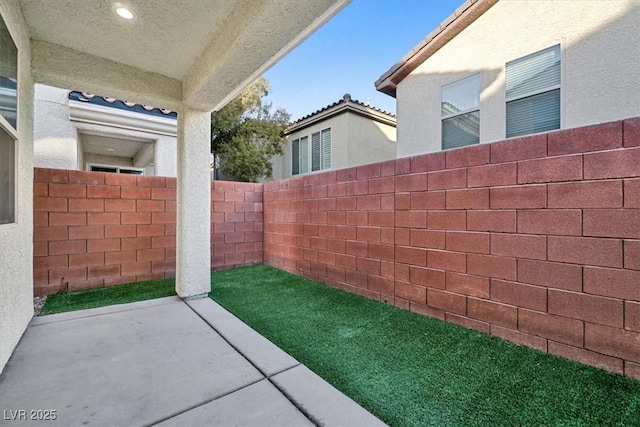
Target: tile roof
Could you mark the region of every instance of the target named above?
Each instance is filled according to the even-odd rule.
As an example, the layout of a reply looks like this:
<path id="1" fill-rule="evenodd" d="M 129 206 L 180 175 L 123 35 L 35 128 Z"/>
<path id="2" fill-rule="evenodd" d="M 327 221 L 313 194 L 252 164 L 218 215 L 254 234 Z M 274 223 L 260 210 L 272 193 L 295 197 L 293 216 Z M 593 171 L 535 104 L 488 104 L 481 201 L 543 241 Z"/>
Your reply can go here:
<path id="1" fill-rule="evenodd" d="M 88 93 L 75 91 L 71 91 L 67 96 L 71 100 L 89 103 L 91 104 L 104 106 L 146 114 L 161 117 L 172 118 L 177 119 L 177 113 L 173 111 L 145 105 L 143 105 L 108 97 L 100 96 Z"/>
<path id="2" fill-rule="evenodd" d="M 395 127 L 396 116 L 393 114 L 384 110 L 373 106 L 367 103 L 352 99 L 350 94 L 346 93 L 340 100 L 304 116 L 291 123 L 287 131 L 290 132 L 294 129 L 305 127 L 321 119 L 319 116 L 323 118 L 334 115 L 333 112 L 337 113 L 345 109 L 355 112 L 364 116 L 367 116 L 373 119 L 384 117 L 386 122 L 393 122 Z M 318 120 L 313 119 L 318 117 Z"/>

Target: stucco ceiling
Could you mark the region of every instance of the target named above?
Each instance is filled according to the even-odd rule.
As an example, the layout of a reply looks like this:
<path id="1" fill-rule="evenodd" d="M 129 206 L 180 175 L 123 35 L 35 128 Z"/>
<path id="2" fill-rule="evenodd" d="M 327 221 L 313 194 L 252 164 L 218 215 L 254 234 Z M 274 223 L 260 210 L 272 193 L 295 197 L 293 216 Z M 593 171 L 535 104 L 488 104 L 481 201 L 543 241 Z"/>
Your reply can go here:
<path id="1" fill-rule="evenodd" d="M 210 0 L 190 2 L 181 2 L 162 0 L 146 0 L 137 2 L 131 9 L 137 15 L 135 20 L 129 22 L 112 12 L 112 2 L 99 0 L 63 1 L 22 0 L 20 4 L 33 39 L 42 40 L 93 55 L 178 79 L 182 79 L 190 66 L 206 47 L 201 41 L 209 40 L 225 31 L 225 25 L 240 27 L 247 25 L 245 15 L 231 14 L 235 7 L 259 7 L 257 0 Z M 56 4 L 48 9 L 47 4 Z"/>
<path id="2" fill-rule="evenodd" d="M 347 4 L 350 0 L 182 0 L 136 0 L 116 2 L 100 0 L 18 0 L 32 39 L 33 73 L 37 82 L 173 109 L 182 105 L 205 110 L 218 108 Z M 114 14 L 115 3 L 125 5 L 136 14 L 135 20 L 127 21 Z"/>
<path id="3" fill-rule="evenodd" d="M 109 137 L 98 135 L 80 133 L 79 136 L 84 153 L 96 154 L 106 156 L 114 156 L 130 158 L 134 158 L 147 144 L 152 143 L 151 141 L 144 141 L 129 139 Z"/>

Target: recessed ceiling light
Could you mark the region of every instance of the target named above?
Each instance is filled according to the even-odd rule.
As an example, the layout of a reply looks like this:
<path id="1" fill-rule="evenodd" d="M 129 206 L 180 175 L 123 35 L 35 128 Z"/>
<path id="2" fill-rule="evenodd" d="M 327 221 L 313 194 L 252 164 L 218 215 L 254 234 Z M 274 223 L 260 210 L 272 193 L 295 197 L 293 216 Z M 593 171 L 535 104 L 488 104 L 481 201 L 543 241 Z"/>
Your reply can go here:
<path id="1" fill-rule="evenodd" d="M 115 9 L 116 14 L 125 19 L 130 20 L 134 19 L 135 16 L 133 12 L 128 9 L 124 7 L 120 6 Z"/>
<path id="2" fill-rule="evenodd" d="M 110 152 L 114 152 L 116 150 L 113 148 L 107 148 L 106 150 Z"/>

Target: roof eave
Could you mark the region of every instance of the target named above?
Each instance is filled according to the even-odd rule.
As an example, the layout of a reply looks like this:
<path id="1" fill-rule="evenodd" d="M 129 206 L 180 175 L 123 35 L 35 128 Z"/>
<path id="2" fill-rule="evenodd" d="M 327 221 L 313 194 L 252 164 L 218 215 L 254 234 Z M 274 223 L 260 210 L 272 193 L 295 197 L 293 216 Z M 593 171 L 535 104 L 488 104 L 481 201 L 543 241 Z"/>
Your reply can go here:
<path id="1" fill-rule="evenodd" d="M 397 85 L 394 83 L 390 81 L 385 81 L 383 85 L 382 81 L 381 83 L 376 83 L 376 88 L 377 90 L 394 98 L 396 98 L 396 91 Z"/>
<path id="2" fill-rule="evenodd" d="M 481 16 L 485 12 L 500 0 L 467 0 L 464 4 L 457 9 L 453 14 L 446 19 L 422 41 L 416 46 L 396 64 L 387 71 L 375 82 L 376 90 L 396 98 L 396 86 L 421 64 Z"/>
<path id="3" fill-rule="evenodd" d="M 354 113 L 359 115 L 384 124 L 395 127 L 396 125 L 395 117 L 389 114 L 371 109 L 354 102 L 341 102 L 331 108 L 317 113 L 303 120 L 297 122 L 285 130 L 285 135 L 289 135 L 293 133 L 340 114 L 348 112 Z"/>

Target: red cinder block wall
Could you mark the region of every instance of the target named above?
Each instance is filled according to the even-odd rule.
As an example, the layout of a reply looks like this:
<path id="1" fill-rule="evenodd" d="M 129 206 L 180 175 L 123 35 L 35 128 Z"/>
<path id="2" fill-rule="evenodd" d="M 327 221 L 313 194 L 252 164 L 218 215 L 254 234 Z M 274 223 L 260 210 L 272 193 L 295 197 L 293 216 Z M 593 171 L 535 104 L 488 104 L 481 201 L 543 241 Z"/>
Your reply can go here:
<path id="1" fill-rule="evenodd" d="M 449 321 L 531 347 L 640 379 L 640 118 L 532 136 L 269 183 L 264 186 L 265 263 L 353 292 L 410 310 Z"/>
<path id="2" fill-rule="evenodd" d="M 263 184 L 212 182 L 212 270 L 264 262 L 337 287 L 585 363 L 640 379 L 640 118 L 504 141 Z M 37 295 L 173 276 L 175 272 L 175 179 L 36 168 L 34 183 L 34 282 Z"/>
<path id="3" fill-rule="evenodd" d="M 211 240 L 212 256 L 212 270 L 219 270 L 263 263 L 263 185 L 259 184 L 221 181 L 213 181 L 212 186 Z"/>
<path id="4" fill-rule="evenodd" d="M 34 289 L 36 295 L 45 295 L 63 291 L 85 289 L 175 276 L 176 206 L 176 178 L 136 176 L 81 171 L 35 168 L 34 173 Z M 212 255 L 211 266 L 214 270 L 262 263 L 262 184 L 214 182 L 212 186 Z"/>

